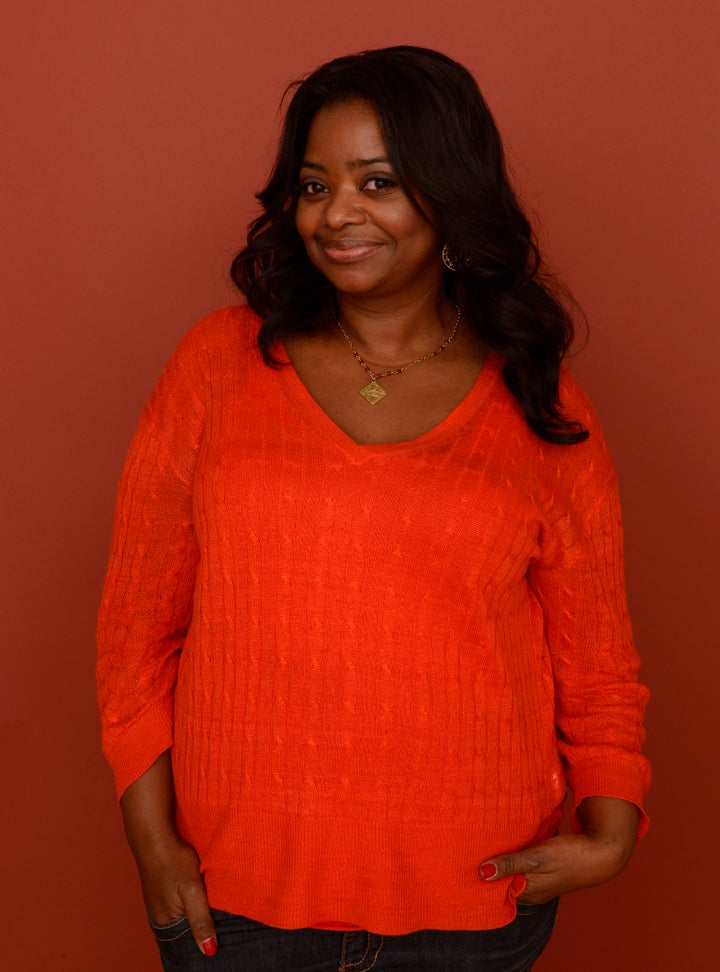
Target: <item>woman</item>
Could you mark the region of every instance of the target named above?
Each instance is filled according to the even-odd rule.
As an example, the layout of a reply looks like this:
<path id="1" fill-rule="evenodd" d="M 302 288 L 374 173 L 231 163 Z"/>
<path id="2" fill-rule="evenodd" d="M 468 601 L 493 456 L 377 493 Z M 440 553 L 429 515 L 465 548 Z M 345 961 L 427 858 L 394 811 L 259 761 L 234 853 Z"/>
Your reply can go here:
<path id="1" fill-rule="evenodd" d="M 623 869 L 646 822 L 641 805 L 649 774 L 640 750 L 646 689 L 639 685 L 622 583 L 621 531 L 612 463 L 590 405 L 561 364 L 572 338 L 571 318 L 542 273 L 531 231 L 506 177 L 500 138 L 474 80 L 461 66 L 435 51 L 400 46 L 337 59 L 298 84 L 289 106 L 275 167 L 232 275 L 247 303 L 206 317 L 179 344 L 146 407 L 121 481 L 110 567 L 101 610 L 98 667 L 105 750 L 116 774 L 124 820 L 165 969 L 353 969 L 478 969 L 502 972 L 529 969 L 551 935 L 558 895 L 607 880 Z M 567 785 L 571 786 L 574 833 L 557 836 Z"/>

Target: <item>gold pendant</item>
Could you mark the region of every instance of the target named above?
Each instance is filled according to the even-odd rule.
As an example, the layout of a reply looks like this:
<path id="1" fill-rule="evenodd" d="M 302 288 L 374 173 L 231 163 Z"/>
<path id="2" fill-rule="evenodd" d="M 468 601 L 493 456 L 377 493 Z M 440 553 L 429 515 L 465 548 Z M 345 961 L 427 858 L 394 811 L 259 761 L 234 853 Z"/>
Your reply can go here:
<path id="1" fill-rule="evenodd" d="M 374 380 L 373 380 L 360 390 L 359 394 L 365 398 L 369 404 L 374 405 L 383 399 L 387 394 L 386 390 Z"/>

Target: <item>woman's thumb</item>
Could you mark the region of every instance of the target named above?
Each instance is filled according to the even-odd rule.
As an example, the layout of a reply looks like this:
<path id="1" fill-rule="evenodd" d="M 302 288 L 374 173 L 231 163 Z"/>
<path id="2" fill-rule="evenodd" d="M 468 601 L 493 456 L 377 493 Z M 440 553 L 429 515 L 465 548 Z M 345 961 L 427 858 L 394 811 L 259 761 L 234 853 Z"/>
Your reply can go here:
<path id="1" fill-rule="evenodd" d="M 205 956 L 214 956 L 218 949 L 217 935 L 215 927 L 203 889 L 203 893 L 194 894 L 185 900 L 188 921 L 198 947 Z"/>
<path id="2" fill-rule="evenodd" d="M 522 853 L 501 855 L 490 859 L 482 863 L 479 867 L 479 873 L 482 880 L 488 882 L 518 874 L 524 874 L 538 867 L 540 861 L 528 855 L 528 851 L 520 852 Z"/>

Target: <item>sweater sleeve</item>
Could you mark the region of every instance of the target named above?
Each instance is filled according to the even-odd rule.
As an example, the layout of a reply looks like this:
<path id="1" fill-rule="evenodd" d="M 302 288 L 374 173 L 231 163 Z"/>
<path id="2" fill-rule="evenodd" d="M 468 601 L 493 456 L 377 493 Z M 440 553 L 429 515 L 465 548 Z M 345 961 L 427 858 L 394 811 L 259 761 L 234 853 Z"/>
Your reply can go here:
<path id="1" fill-rule="evenodd" d="M 192 491 L 195 465 L 203 429 L 202 379 L 194 352 L 192 330 L 176 349 L 143 410 L 119 483 L 109 564 L 99 613 L 97 674 L 103 750 L 115 774 L 118 796 L 155 761 L 158 755 L 173 744 L 173 696 L 180 653 L 190 622 L 198 556 L 192 517 Z"/>
<path id="2" fill-rule="evenodd" d="M 531 568 L 528 580 L 542 607 L 555 684 L 555 708 L 559 750 L 564 762 L 576 809 L 586 796 L 605 796 L 631 801 L 641 810 L 640 837 L 648 828 L 642 800 L 650 782 L 650 768 L 641 751 L 644 739 L 643 718 L 649 692 L 638 680 L 639 660 L 635 650 L 625 592 L 623 557 L 623 532 L 615 471 L 603 435 L 587 400 L 574 385 L 570 413 L 581 418 L 590 431 L 590 439 L 581 445 L 550 448 L 553 488 L 549 492 L 542 543 L 543 554 Z M 579 827 L 576 814 L 572 825 Z"/>

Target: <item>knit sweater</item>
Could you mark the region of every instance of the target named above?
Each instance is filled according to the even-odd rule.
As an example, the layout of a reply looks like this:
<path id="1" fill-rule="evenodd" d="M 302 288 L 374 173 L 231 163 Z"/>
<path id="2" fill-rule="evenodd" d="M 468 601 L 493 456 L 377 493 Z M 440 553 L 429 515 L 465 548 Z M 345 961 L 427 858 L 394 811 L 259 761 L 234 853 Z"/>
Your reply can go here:
<path id="1" fill-rule="evenodd" d="M 623 585 L 621 526 L 613 466 L 595 416 L 577 383 L 564 371 L 560 390 L 567 413 L 590 429 L 589 441 L 568 447 L 547 444 L 533 434 L 501 377 L 502 358 L 492 352 L 468 395 L 444 421 L 415 440 L 362 446 L 343 433 L 312 399 L 290 364 L 268 368 L 254 344 L 259 320 L 245 307 L 210 314 L 182 339 L 145 407 L 120 483 L 110 563 L 100 613 L 98 674 L 104 748 L 121 792 L 171 746 L 180 834 L 197 849 L 212 906 L 284 928 L 341 922 L 390 935 L 421 929 L 484 929 L 512 921 L 523 877 L 481 883 L 476 868 L 484 859 L 543 840 L 557 829 L 568 782 L 576 805 L 589 794 L 619 797 L 641 806 L 649 775 L 640 750 L 646 690 L 639 684 Z"/>

